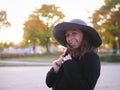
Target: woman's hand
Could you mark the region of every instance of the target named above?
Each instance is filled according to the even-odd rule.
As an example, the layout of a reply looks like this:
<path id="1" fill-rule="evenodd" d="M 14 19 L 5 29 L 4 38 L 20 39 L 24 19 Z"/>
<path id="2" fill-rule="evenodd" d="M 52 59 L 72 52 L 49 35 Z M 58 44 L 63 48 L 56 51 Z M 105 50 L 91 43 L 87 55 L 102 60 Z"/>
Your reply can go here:
<path id="1" fill-rule="evenodd" d="M 70 60 L 72 59 L 70 55 L 68 54 L 67 56 L 63 57 L 61 57 L 53 62 L 53 68 L 56 73 L 58 72 L 61 66 L 65 61 Z"/>
<path id="2" fill-rule="evenodd" d="M 67 56 L 63 57 L 63 62 L 68 61 L 66 60 L 71 60 L 72 58 L 69 53 Z"/>
<path id="3" fill-rule="evenodd" d="M 54 61 L 53 64 L 53 68 L 56 73 L 58 72 L 63 62 L 63 58 L 61 56 L 60 58 Z"/>

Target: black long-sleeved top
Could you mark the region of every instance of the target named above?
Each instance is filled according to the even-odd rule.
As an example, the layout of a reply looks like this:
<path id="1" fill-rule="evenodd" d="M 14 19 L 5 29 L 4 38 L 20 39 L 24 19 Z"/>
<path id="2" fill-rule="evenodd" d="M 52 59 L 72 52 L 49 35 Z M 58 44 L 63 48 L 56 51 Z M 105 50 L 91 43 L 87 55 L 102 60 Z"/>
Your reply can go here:
<path id="1" fill-rule="evenodd" d="M 51 71 L 48 71 L 46 78 L 46 83 L 48 87 L 52 87 L 52 90 L 94 90 L 95 86 L 100 75 L 100 68 L 101 70 L 99 56 L 96 54 L 92 52 L 93 53 L 89 53 L 85 54 L 86 55 L 79 60 L 75 59 L 74 59 L 66 61 L 63 63 L 58 73 L 55 73 L 52 67 L 50 70 Z"/>

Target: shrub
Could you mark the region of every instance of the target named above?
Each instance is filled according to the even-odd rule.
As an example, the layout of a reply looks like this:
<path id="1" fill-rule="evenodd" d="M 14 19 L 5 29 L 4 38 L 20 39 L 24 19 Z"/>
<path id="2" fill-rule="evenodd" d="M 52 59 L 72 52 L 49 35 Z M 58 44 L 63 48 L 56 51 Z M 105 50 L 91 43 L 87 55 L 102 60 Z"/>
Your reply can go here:
<path id="1" fill-rule="evenodd" d="M 112 55 L 100 55 L 100 60 L 103 62 L 120 62 L 120 55 L 114 54 L 110 54 Z"/>

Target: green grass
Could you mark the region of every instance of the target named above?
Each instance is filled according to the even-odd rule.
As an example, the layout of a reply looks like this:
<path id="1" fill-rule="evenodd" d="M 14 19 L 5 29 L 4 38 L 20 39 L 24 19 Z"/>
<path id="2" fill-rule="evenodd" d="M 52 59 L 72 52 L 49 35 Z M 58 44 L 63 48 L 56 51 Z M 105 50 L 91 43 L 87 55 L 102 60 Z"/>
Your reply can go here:
<path id="1" fill-rule="evenodd" d="M 31 61 L 36 61 L 47 62 L 51 62 L 55 60 L 60 57 L 61 53 L 56 53 L 54 54 L 49 54 L 35 55 L 29 55 L 25 56 L 27 55 L 20 56 L 16 56 L 16 58 L 14 57 L 9 58 L 11 57 L 8 57 L 3 59 L 3 60 L 7 59 L 5 60 L 18 60 Z M 120 62 L 120 55 L 110 54 L 99 54 L 101 62 Z M 10 54 L 9 56 L 11 56 Z"/>
<path id="2" fill-rule="evenodd" d="M 19 60 L 32 61 L 40 61 L 47 62 L 51 62 L 60 57 L 61 54 L 59 53 L 55 53 L 57 54 L 45 54 L 41 55 L 29 56 L 22 57 L 14 58 L 9 58 L 9 60 Z"/>
<path id="3" fill-rule="evenodd" d="M 43 62 L 52 62 L 58 58 L 59 58 L 61 54 L 59 53 L 55 53 L 57 54 L 50 54 L 36 55 L 26 55 L 28 56 L 24 55 L 26 56 L 21 56 L 14 58 L 16 57 L 8 58 L 9 57 L 1 59 L 2 60 L 10 60 L 8 61 L 13 60 L 17 61 L 15 60 L 22 61 L 36 61 L 40 62 L 38 61 Z M 20 63 L 11 63 L 7 62 L 7 63 L 4 62 L 0 62 L 0 66 L 43 66 L 44 64 L 43 65 L 41 64 L 39 65 L 33 64 L 34 65 L 30 64 L 31 65 L 23 63 L 22 64 Z"/>

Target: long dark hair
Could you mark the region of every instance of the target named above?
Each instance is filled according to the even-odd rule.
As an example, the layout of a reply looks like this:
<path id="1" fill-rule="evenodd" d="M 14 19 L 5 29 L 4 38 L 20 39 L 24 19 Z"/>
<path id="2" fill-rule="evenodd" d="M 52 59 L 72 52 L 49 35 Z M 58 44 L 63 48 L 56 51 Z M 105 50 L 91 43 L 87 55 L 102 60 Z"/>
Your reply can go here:
<path id="1" fill-rule="evenodd" d="M 90 37 L 83 32 L 83 39 L 81 45 L 77 48 L 76 49 L 72 48 L 69 44 L 67 44 L 67 48 L 63 54 L 62 56 L 65 56 L 69 54 L 73 57 L 76 58 L 77 57 L 81 58 L 82 57 L 88 52 L 93 52 L 97 53 L 97 48 L 94 47 L 90 39 L 89 40 Z"/>

